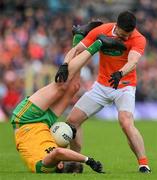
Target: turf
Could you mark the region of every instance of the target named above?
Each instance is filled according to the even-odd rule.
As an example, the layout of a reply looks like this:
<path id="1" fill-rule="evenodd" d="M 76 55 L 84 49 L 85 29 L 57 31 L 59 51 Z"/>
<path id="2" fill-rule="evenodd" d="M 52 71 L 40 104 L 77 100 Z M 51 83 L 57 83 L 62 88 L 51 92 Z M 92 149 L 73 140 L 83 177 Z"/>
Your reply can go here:
<path id="1" fill-rule="evenodd" d="M 129 148 L 125 137 L 116 121 L 112 122 L 106 122 L 98 120 L 93 118 L 89 120 L 83 126 L 84 139 L 83 148 L 82 152 L 87 155 L 94 157 L 102 162 L 103 162 L 104 168 L 106 172 L 105 174 L 98 174 L 92 171 L 89 167 L 85 167 L 84 174 L 33 174 L 27 171 L 27 169 L 21 160 L 15 148 L 12 126 L 8 123 L 1 123 L 0 126 L 0 180 L 28 180 L 37 180 L 41 179 L 48 180 L 52 179 L 61 180 L 79 179 L 80 180 L 99 180 L 103 179 L 120 180 L 157 180 L 157 139 L 156 141 L 157 133 L 157 122 L 147 121 L 140 121 L 136 122 L 136 126 L 141 132 L 144 138 L 146 147 L 147 153 L 152 170 L 152 174 L 141 174 L 137 172 L 137 164 L 136 159 L 133 154 Z"/>

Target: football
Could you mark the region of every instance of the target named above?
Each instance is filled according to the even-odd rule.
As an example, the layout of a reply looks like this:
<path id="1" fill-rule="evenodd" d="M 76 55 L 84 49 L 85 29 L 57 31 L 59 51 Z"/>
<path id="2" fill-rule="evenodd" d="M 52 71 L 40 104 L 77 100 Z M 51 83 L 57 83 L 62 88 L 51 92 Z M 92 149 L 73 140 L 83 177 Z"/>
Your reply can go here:
<path id="1" fill-rule="evenodd" d="M 56 142 L 59 147 L 67 147 L 72 139 L 73 138 L 73 134 L 72 130 L 70 126 L 64 122 L 57 122 L 55 123 L 51 126 L 50 131 Z"/>

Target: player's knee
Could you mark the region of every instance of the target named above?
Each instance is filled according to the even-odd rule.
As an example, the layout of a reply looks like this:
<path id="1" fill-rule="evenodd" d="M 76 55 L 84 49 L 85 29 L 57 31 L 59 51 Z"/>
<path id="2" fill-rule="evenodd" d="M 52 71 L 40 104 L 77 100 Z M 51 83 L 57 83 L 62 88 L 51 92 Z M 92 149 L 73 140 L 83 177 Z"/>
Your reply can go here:
<path id="1" fill-rule="evenodd" d="M 69 94 L 74 94 L 78 92 L 80 88 L 80 83 L 78 81 L 77 83 L 70 85 L 68 90 L 69 92 Z"/>
<path id="2" fill-rule="evenodd" d="M 73 90 L 77 92 L 80 88 L 80 82 L 77 82 L 74 86 L 73 88 L 75 89 Z"/>
<path id="3" fill-rule="evenodd" d="M 79 109 L 75 107 L 73 109 L 67 118 L 67 122 L 73 125 L 78 129 L 81 125 L 87 118 L 87 116 L 84 112 Z"/>
<path id="4" fill-rule="evenodd" d="M 123 112 L 119 113 L 119 120 L 121 128 L 125 131 L 129 130 L 133 125 L 133 120 L 132 113 L 126 112 Z"/>
<path id="5" fill-rule="evenodd" d="M 57 85 L 57 93 L 61 95 L 64 95 L 66 90 L 67 90 L 67 84 L 61 84 Z"/>
<path id="6" fill-rule="evenodd" d="M 69 123 L 73 125 L 74 125 L 77 129 L 80 125 L 79 121 L 77 121 L 76 117 L 72 116 L 68 116 L 67 121 Z"/>
<path id="7" fill-rule="evenodd" d="M 67 84 L 63 84 L 59 87 L 59 91 L 64 92 L 65 94 L 65 90 L 67 89 Z"/>

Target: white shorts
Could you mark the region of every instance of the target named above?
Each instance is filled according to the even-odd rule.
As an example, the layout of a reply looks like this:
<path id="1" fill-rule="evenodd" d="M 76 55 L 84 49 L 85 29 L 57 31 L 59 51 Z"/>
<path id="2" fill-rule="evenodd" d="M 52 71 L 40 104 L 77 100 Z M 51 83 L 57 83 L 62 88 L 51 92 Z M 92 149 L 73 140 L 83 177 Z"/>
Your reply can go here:
<path id="1" fill-rule="evenodd" d="M 90 90 L 83 95 L 78 101 L 75 105 L 74 107 L 76 107 L 83 111 L 89 117 L 94 114 L 101 110 L 101 109 L 114 103 L 118 111 L 127 111 L 132 113 L 134 112 L 135 104 L 135 95 L 136 87 L 130 86 L 126 86 L 126 87 L 115 90 L 114 88 L 104 86 L 97 82 L 95 82 Z"/>

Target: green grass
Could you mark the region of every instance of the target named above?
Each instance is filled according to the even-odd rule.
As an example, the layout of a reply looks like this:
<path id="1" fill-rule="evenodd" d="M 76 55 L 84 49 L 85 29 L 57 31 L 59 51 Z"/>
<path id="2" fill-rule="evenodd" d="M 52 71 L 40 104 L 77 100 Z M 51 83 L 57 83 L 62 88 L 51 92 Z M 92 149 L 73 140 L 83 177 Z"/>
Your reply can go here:
<path id="1" fill-rule="evenodd" d="M 153 172 L 150 174 L 141 174 L 137 172 L 137 163 L 136 159 L 133 154 L 128 147 L 127 142 L 117 122 L 106 122 L 97 120 L 93 118 L 91 119 L 83 125 L 84 139 L 84 143 L 82 152 L 87 155 L 94 157 L 102 162 L 105 168 L 106 174 L 98 174 L 92 171 L 89 167 L 85 167 L 84 174 L 33 174 L 27 171 L 27 169 L 21 160 L 15 148 L 12 126 L 8 123 L 1 123 L 0 126 L 0 180 L 37 180 L 41 179 L 48 180 L 52 179 L 61 180 L 77 179 L 80 180 L 99 180 L 103 179 L 120 180 L 157 180 L 157 139 L 156 141 L 157 133 L 157 122 L 148 121 L 144 121 L 136 122 L 136 125 L 144 137 L 147 154 L 149 158 L 150 165 Z"/>

